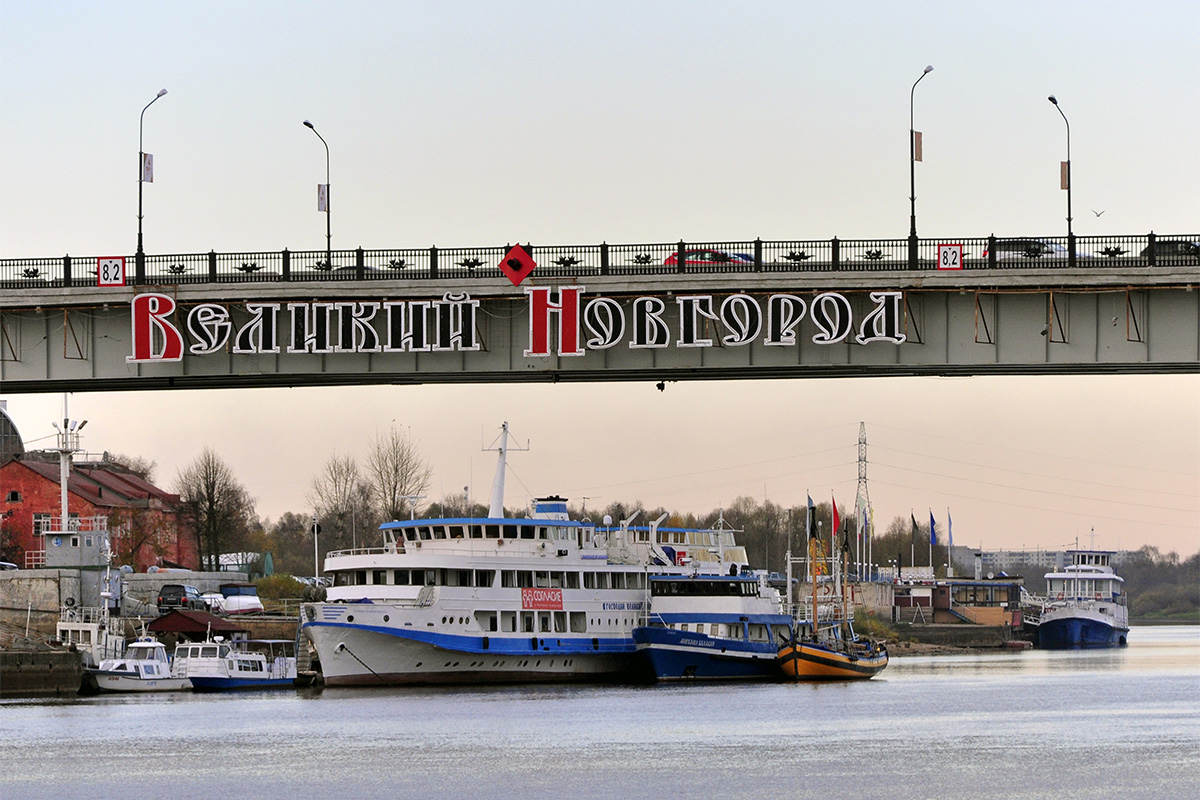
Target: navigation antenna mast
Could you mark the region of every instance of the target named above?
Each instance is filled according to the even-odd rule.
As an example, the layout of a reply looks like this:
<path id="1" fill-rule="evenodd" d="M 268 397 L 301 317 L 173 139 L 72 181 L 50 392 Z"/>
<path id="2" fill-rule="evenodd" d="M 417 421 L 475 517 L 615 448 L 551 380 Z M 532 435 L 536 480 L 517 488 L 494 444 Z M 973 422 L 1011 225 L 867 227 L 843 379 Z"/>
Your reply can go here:
<path id="1" fill-rule="evenodd" d="M 867 478 L 867 444 L 865 422 L 860 422 L 860 428 L 858 444 L 858 480 L 856 502 L 856 516 L 858 532 L 856 540 L 856 556 L 859 561 L 858 573 L 861 580 L 868 567 L 872 562 L 872 532 L 870 528 L 870 505 Z"/>
<path id="2" fill-rule="evenodd" d="M 509 449 L 508 438 L 509 432 L 507 420 L 502 423 L 498 446 L 484 448 L 485 451 L 498 450 L 498 458 L 489 505 L 488 517 L 495 519 L 502 518 L 504 514 L 504 506 L 506 460 Z M 512 448 L 518 450 L 529 450 L 528 440 L 525 448 Z"/>

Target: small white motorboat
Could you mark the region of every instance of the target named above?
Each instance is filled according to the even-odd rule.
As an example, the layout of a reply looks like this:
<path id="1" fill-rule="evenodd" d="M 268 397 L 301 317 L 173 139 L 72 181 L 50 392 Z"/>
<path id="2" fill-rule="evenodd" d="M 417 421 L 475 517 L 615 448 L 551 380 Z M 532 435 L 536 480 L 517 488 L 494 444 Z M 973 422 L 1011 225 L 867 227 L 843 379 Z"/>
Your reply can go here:
<path id="1" fill-rule="evenodd" d="M 128 645 L 123 657 L 103 660 L 98 667 L 84 669 L 83 692 L 146 692 L 177 691 L 192 688 L 188 679 L 173 676 L 165 645 L 150 636 L 143 636 Z"/>

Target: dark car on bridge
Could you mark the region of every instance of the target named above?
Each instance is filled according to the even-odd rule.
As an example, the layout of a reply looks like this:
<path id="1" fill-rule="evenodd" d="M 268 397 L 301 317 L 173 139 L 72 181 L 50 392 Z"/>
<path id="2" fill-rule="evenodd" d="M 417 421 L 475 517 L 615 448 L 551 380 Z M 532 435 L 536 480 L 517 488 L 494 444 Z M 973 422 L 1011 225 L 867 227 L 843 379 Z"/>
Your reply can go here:
<path id="1" fill-rule="evenodd" d="M 1195 260 L 1200 260 L 1200 243 L 1186 240 L 1168 239 L 1156 239 L 1152 245 L 1147 245 L 1141 252 L 1142 257 L 1149 258 L 1152 252 L 1157 261 L 1163 261 L 1189 263 Z"/>

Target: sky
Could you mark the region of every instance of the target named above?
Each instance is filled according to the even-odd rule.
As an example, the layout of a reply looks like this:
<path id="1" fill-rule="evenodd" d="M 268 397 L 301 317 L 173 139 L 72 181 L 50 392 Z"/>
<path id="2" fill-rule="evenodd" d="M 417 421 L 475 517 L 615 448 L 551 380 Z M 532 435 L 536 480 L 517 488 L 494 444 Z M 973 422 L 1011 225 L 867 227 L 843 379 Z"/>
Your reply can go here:
<path id="1" fill-rule="evenodd" d="M 1054 93 L 1070 123 L 1075 233 L 1082 235 L 1200 232 L 1200 58 L 1194 43 L 1200 12 L 1195 2 L 1124 3 L 488 2 L 29 3 L 0 0 L 0 258 L 132 254 L 136 247 L 139 114 L 161 88 L 169 91 L 142 116 L 144 150 L 154 154 L 155 181 L 144 186 L 144 245 L 150 253 L 324 249 L 327 219 L 316 210 L 316 184 L 325 181 L 325 148 L 301 122 L 309 118 L 329 145 L 333 248 L 486 247 L 519 240 L 545 244 L 904 237 L 909 223 L 908 128 L 912 83 L 933 64 L 911 97 L 925 156 L 916 167 L 917 226 L 923 238 L 1065 234 L 1065 197 L 1058 184 L 1067 127 L 1046 96 Z M 431 500 L 464 489 L 485 502 L 496 456 L 484 451 L 504 419 L 531 450 L 510 457 L 508 505 L 555 492 L 596 507 L 620 500 L 702 513 L 746 495 L 787 505 L 836 498 L 840 507 L 854 503 L 860 422 L 867 424 L 869 492 L 877 520 L 953 515 L 954 542 L 994 548 L 1157 547 L 1190 555 L 1200 549 L 1200 375 L 862 379 L 654 384 L 373 387 L 176 392 L 74 393 L 69 415 L 89 420 L 84 447 L 147 457 L 166 488 L 206 445 L 231 464 L 265 517 L 310 510 L 307 487 L 329 455 L 363 455 L 372 437 L 394 424 L 412 434 L 435 468 Z M 30 447 L 49 446 L 62 396 L 5 394 L 0 395 Z"/>

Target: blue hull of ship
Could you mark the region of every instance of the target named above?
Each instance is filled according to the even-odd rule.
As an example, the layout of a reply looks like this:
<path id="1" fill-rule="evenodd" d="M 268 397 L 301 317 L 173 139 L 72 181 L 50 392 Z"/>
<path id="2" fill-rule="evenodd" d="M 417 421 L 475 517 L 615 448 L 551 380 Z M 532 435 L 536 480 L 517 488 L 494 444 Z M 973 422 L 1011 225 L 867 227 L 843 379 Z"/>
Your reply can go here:
<path id="1" fill-rule="evenodd" d="M 778 680 L 783 676 L 778 665 L 776 648 L 768 643 L 721 639 L 712 639 L 706 636 L 657 628 L 638 628 L 632 634 L 639 646 L 638 650 L 649 662 L 657 680 Z"/>
<path id="2" fill-rule="evenodd" d="M 210 677 L 190 677 L 194 691 L 212 692 L 217 691 L 235 691 L 255 689 L 290 688 L 294 687 L 294 680 L 290 678 L 282 679 L 249 679 Z"/>
<path id="3" fill-rule="evenodd" d="M 1041 623 L 1037 629 L 1038 647 L 1046 649 L 1100 648 L 1125 646 L 1129 631 L 1089 619 L 1071 618 L 1063 618 Z"/>

